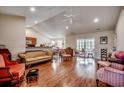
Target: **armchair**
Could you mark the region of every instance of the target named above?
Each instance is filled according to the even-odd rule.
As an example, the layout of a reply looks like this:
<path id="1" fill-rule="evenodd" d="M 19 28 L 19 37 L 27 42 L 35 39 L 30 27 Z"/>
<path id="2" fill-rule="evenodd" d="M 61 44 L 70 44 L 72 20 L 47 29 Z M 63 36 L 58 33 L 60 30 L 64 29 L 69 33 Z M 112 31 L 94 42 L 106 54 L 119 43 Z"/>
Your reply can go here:
<path id="1" fill-rule="evenodd" d="M 23 64 L 18 64 L 17 61 L 9 61 L 8 58 L 7 54 L 0 54 L 0 84 L 3 84 L 12 82 L 14 80 L 21 81 L 23 78 L 25 70 L 25 65 Z"/>
<path id="2" fill-rule="evenodd" d="M 117 87 L 121 87 L 124 86 L 124 71 L 120 70 L 110 67 L 102 67 L 104 68 L 100 68 L 97 72 L 97 85 L 98 87 L 98 82 L 101 81 L 111 86 Z"/>
<path id="3" fill-rule="evenodd" d="M 117 87 L 124 86 L 124 63 L 123 65 L 124 61 L 124 51 L 116 51 L 110 54 L 109 55 L 108 61 L 98 61 L 97 63 L 102 66 L 102 68 L 98 69 L 97 74 L 97 78 L 96 82 L 97 80 L 97 84 L 98 86 L 98 82 L 101 81 L 111 86 L 115 86 Z"/>
<path id="4" fill-rule="evenodd" d="M 68 55 L 64 49 L 61 49 L 60 54 L 62 60 L 64 61 L 67 60 L 65 61 L 70 60 L 72 59 L 72 57 L 69 53 Z"/>
<path id="5" fill-rule="evenodd" d="M 6 48 L 2 49 L 0 49 L 0 54 L 3 53 L 9 54 L 8 55 L 10 61 L 11 59 L 11 55 L 10 51 Z"/>
<path id="6" fill-rule="evenodd" d="M 19 81 L 17 80 L 19 80 L 17 76 L 13 74 L 8 70 L 11 68 L 7 67 L 0 67 L 0 86 L 7 85 L 9 84 L 10 85 L 13 80 L 16 80 L 17 84 Z"/>

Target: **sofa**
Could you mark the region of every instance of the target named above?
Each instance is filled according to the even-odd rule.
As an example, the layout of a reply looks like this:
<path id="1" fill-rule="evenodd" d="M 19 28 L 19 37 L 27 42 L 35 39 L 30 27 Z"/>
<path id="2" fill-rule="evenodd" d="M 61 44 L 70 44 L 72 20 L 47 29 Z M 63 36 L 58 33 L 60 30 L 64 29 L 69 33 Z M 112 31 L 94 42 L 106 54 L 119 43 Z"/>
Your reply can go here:
<path id="1" fill-rule="evenodd" d="M 48 50 L 50 51 L 35 50 L 37 51 L 28 51 L 24 53 L 19 53 L 19 55 L 18 55 L 21 61 L 21 62 L 25 63 L 26 67 L 27 66 L 38 63 L 48 61 L 52 59 L 52 53 L 53 55 L 52 51 Z"/>

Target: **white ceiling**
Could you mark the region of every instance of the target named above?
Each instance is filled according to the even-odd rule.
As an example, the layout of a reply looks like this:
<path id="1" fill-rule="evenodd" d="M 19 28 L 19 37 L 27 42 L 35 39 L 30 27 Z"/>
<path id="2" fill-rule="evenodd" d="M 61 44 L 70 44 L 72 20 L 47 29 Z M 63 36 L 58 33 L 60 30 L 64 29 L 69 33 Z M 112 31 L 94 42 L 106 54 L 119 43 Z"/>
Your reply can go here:
<path id="1" fill-rule="evenodd" d="M 10 15 L 14 15 L 25 16 L 26 18 L 26 24 L 31 26 L 34 29 L 38 31 L 40 31 L 51 38 L 57 37 L 58 38 L 62 37 L 66 35 L 77 34 L 98 31 L 96 30 L 97 28 L 101 29 L 99 31 L 110 30 L 114 30 L 116 24 L 119 16 L 120 14 L 121 7 L 113 6 L 73 6 L 75 7 L 67 6 L 36 6 L 36 11 L 34 12 L 30 12 L 30 7 L 26 6 L 12 6 L 14 7 L 8 6 L 0 6 L 0 13 L 8 14 Z M 73 24 L 70 24 L 69 21 L 63 21 L 66 17 L 65 18 L 64 14 L 71 15 L 69 14 L 76 15 L 78 16 L 73 17 Z M 99 23 L 95 23 L 93 22 L 94 18 L 98 18 L 100 20 Z M 36 19 L 38 22 L 36 25 L 34 22 Z M 67 25 L 69 28 L 67 31 L 65 28 Z"/>

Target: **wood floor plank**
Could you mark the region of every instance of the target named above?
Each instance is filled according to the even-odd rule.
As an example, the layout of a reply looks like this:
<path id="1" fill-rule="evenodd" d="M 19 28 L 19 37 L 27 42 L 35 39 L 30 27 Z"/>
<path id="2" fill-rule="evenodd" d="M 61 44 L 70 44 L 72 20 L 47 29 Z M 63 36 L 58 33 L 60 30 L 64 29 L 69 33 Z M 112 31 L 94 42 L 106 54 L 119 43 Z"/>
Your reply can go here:
<path id="1" fill-rule="evenodd" d="M 86 58 L 88 59 L 80 58 L 74 58 L 74 59 L 70 61 L 66 61 L 62 62 L 58 59 L 55 60 L 57 61 L 52 60 L 54 61 L 38 64 L 40 65 L 36 65 L 26 70 L 26 75 L 30 69 L 38 68 L 39 70 L 39 78 L 37 82 L 29 83 L 26 82 L 26 77 L 25 80 L 22 82 L 21 87 L 30 87 L 28 86 L 37 87 L 96 87 L 96 64 L 94 59 Z"/>

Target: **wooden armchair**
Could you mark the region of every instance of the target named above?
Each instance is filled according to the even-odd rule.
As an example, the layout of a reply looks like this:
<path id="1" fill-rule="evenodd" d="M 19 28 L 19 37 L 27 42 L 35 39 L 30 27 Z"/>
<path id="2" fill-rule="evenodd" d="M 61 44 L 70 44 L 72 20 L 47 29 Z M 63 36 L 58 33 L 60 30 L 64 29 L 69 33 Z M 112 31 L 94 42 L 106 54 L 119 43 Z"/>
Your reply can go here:
<path id="1" fill-rule="evenodd" d="M 60 52 L 61 59 L 64 61 L 71 60 L 72 58 L 72 57 L 69 53 L 68 55 L 64 49 L 63 48 Z"/>

